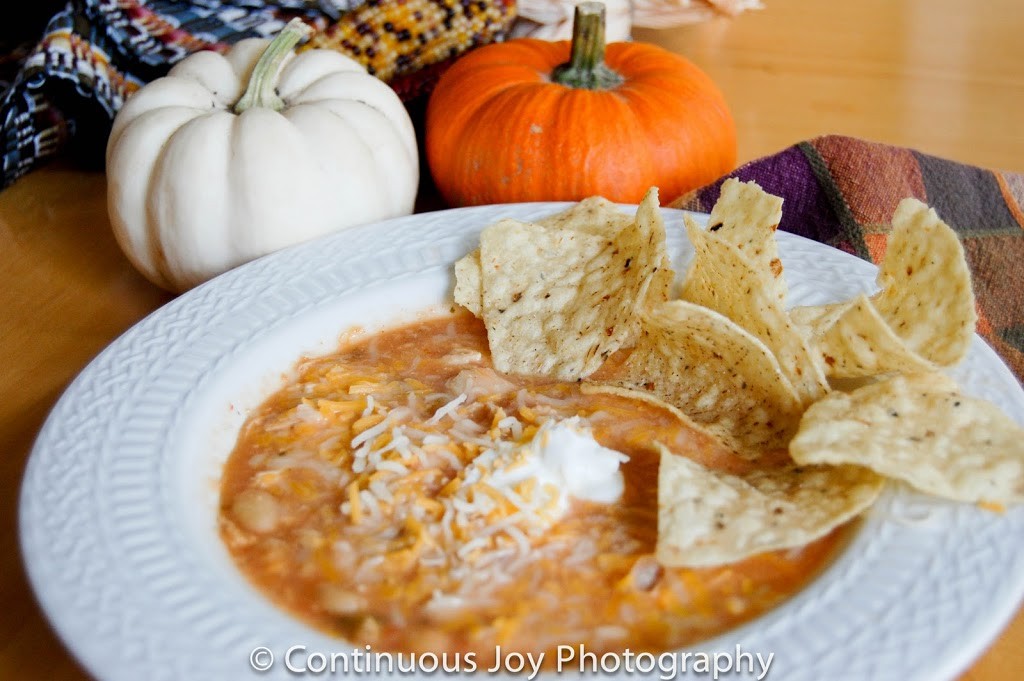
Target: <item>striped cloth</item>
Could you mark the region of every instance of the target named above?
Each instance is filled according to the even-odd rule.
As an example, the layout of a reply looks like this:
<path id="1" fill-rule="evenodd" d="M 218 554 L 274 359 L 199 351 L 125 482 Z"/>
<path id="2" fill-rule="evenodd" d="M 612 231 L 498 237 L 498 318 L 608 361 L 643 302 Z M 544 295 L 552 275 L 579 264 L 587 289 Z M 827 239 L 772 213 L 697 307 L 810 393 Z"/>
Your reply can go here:
<path id="1" fill-rule="evenodd" d="M 927 203 L 959 234 L 971 270 L 979 314 L 978 331 L 1002 357 L 1020 380 L 1024 380 L 1024 175 L 996 172 L 946 160 L 907 149 L 841 136 L 825 136 L 795 145 L 773 155 L 749 163 L 713 183 L 674 201 L 672 206 L 706 212 L 714 205 L 726 176 L 756 182 L 767 191 L 785 198 L 783 217 L 779 228 L 835 247 L 877 263 L 885 249 L 890 219 L 901 198 L 914 197 Z"/>

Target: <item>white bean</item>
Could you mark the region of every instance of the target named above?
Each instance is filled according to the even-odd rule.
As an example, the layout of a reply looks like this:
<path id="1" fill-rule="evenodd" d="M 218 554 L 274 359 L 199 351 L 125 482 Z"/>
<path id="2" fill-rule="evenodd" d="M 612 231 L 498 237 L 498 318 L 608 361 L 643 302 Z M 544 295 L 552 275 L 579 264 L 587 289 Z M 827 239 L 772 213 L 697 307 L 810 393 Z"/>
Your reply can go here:
<path id="1" fill-rule="evenodd" d="M 280 521 L 281 511 L 279 503 L 273 495 L 263 490 L 247 489 L 237 496 L 232 505 L 232 513 L 239 523 L 248 530 L 259 533 L 268 533 L 273 531 Z"/>

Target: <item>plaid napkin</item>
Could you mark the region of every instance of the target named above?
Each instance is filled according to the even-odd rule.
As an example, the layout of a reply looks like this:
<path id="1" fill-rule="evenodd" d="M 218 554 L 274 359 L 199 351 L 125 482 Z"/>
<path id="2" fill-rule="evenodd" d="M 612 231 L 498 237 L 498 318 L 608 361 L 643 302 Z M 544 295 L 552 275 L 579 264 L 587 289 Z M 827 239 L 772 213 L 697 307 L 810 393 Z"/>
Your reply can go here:
<path id="1" fill-rule="evenodd" d="M 0 189 L 55 156 L 67 153 L 86 165 L 101 168 L 112 119 L 127 97 L 144 84 L 165 74 L 175 62 L 198 50 L 224 51 L 243 38 L 272 38 L 291 18 L 300 17 L 317 32 L 311 44 L 338 50 L 374 69 L 376 54 L 364 46 L 387 31 L 413 47 L 396 60 L 397 66 L 385 80 L 407 101 L 429 90 L 446 64 L 460 52 L 503 35 L 515 17 L 515 0 L 335 0 L 103 0 L 73 0 L 51 18 L 40 41 L 27 36 L 35 46 L 0 46 L 0 74 Z M 428 25 L 427 8 L 444 13 L 446 29 Z"/>
<path id="2" fill-rule="evenodd" d="M 1020 380 L 1024 380 L 1024 175 L 995 172 L 942 159 L 911 150 L 842 136 L 825 136 L 795 145 L 776 154 L 746 164 L 728 175 L 745 181 L 754 180 L 767 191 L 785 198 L 781 229 L 822 242 L 876 263 L 884 253 L 890 219 L 900 199 L 913 196 L 930 205 L 959 235 L 971 270 L 978 309 L 978 332 L 999 353 Z M 717 200 L 724 177 L 673 202 L 673 207 L 708 212 Z"/>

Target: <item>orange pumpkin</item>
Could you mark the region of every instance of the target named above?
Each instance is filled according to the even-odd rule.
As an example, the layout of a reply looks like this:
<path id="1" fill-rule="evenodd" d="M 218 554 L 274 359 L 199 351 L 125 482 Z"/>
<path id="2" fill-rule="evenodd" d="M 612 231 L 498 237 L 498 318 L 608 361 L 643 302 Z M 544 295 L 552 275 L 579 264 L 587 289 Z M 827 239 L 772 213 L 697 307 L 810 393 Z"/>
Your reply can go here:
<path id="1" fill-rule="evenodd" d="M 460 58 L 441 78 L 429 102 L 426 117 L 426 156 L 436 185 L 449 206 L 548 200 L 577 200 L 597 194 L 618 202 L 638 203 L 650 186 L 657 186 L 666 202 L 733 169 L 736 161 L 736 128 L 723 96 L 710 78 L 689 61 L 656 46 L 640 43 L 604 43 L 604 8 L 600 3 L 586 2 L 577 6 L 573 43 L 518 39 L 482 47 Z"/>

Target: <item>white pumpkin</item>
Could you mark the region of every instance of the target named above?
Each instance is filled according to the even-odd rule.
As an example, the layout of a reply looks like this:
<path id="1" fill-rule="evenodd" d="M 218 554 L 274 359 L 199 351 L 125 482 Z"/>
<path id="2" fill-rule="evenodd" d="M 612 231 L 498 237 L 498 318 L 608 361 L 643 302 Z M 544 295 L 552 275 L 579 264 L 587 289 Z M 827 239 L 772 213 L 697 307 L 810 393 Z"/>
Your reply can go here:
<path id="1" fill-rule="evenodd" d="M 127 101 L 115 118 L 107 149 L 108 208 L 115 236 L 129 259 L 151 281 L 169 290 L 184 291 L 222 272 L 267 253 L 345 227 L 412 213 L 420 171 L 415 133 L 406 109 L 393 90 L 352 60 L 332 50 L 308 50 L 295 55 L 293 48 L 308 29 L 294 21 L 271 43 L 256 39 L 240 41 L 224 55 L 201 51 L 182 60 L 165 76 L 143 87 Z"/>

